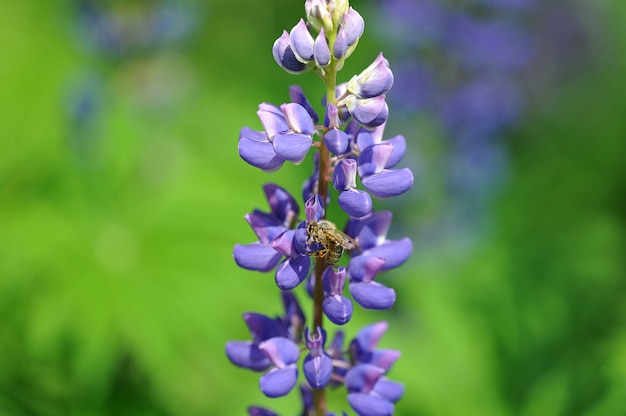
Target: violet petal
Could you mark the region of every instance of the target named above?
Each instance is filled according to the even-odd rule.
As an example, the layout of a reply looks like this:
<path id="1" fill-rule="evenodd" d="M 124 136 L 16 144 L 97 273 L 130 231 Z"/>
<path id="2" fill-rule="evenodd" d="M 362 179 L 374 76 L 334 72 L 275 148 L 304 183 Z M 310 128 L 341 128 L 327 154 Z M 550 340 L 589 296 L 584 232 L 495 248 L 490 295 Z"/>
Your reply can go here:
<path id="1" fill-rule="evenodd" d="M 312 143 L 311 137 L 303 134 L 291 133 L 287 133 L 285 134 L 277 134 L 274 138 L 273 144 L 277 154 L 284 159 L 291 161 L 295 164 L 299 164 L 305 157 L 311 147 Z"/>
<path id="2" fill-rule="evenodd" d="M 299 256 L 284 261 L 279 265 L 276 271 L 275 278 L 278 287 L 283 290 L 290 290 L 294 288 L 304 281 L 308 275 L 311 262 L 310 257 L 306 256 Z"/>
<path id="3" fill-rule="evenodd" d="M 254 140 L 247 137 L 240 137 L 238 144 L 238 150 L 241 158 L 249 164 L 253 166 L 261 169 L 267 172 L 273 172 L 279 169 L 284 164 L 284 159 L 277 154 L 272 143 L 267 139 L 264 141 Z"/>
<path id="4" fill-rule="evenodd" d="M 386 198 L 400 195 L 406 192 L 412 187 L 414 180 L 413 174 L 410 169 L 406 168 L 396 170 L 384 170 L 380 173 L 362 178 L 362 184 L 370 193 L 379 198 Z"/>
<path id="5" fill-rule="evenodd" d="M 303 371 L 306 379 L 310 386 L 315 389 L 320 389 L 326 386 L 330 380 L 333 368 L 332 360 L 326 353 L 319 356 L 315 356 L 308 355 L 303 362 Z"/>
<path id="6" fill-rule="evenodd" d="M 413 248 L 412 241 L 407 237 L 397 240 L 388 240 L 383 244 L 365 251 L 367 255 L 378 257 L 385 259 L 385 263 L 382 270 L 387 270 L 395 268 L 404 263 L 411 255 Z"/>
<path id="7" fill-rule="evenodd" d="M 236 244 L 233 251 L 233 256 L 237 265 L 245 269 L 266 272 L 272 270 L 278 263 L 282 255 L 275 250 L 269 245 L 256 242 L 246 245 Z"/>
<path id="8" fill-rule="evenodd" d="M 372 200 L 369 194 L 364 191 L 355 189 L 351 189 L 346 191 L 340 192 L 338 199 L 339 206 L 349 215 L 357 218 L 362 217 L 372 212 Z"/>
<path id="9" fill-rule="evenodd" d="M 324 314 L 327 316 L 330 321 L 337 325 L 343 325 L 350 321 L 353 311 L 353 306 L 351 300 L 341 295 L 336 295 L 332 296 L 327 296 L 324 300 L 322 305 Z"/>
<path id="10" fill-rule="evenodd" d="M 302 18 L 292 29 L 290 33 L 290 45 L 297 59 L 302 62 L 305 63 L 313 59 L 313 50 L 314 40 L 306 24 Z"/>
<path id="11" fill-rule="evenodd" d="M 296 365 L 295 364 L 284 368 L 274 368 L 260 378 L 260 389 L 266 396 L 272 398 L 284 396 L 290 392 L 295 386 L 297 382 L 298 372 Z"/>
<path id="12" fill-rule="evenodd" d="M 396 294 L 394 290 L 374 281 L 367 283 L 361 282 L 351 283 L 348 287 L 353 298 L 359 305 L 365 309 L 384 310 L 391 308 L 395 302 L 396 298 Z"/>
<path id="13" fill-rule="evenodd" d="M 229 341 L 226 345 L 226 354 L 229 360 L 235 365 L 244 368 L 250 369 L 254 371 L 264 371 L 271 366 L 270 360 L 259 350 L 258 346 L 249 341 Z"/>
<path id="14" fill-rule="evenodd" d="M 380 397 L 374 395 L 359 393 L 350 393 L 348 396 L 348 401 L 351 407 L 357 412 L 359 416 L 391 416 L 394 412 L 394 405 L 390 402 Z"/>

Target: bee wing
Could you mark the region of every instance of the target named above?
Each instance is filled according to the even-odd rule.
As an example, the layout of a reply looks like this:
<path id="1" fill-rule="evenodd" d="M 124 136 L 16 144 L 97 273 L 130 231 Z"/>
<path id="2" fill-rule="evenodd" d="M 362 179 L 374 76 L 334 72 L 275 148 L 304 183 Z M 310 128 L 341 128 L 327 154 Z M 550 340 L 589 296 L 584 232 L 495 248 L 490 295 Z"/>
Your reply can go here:
<path id="1" fill-rule="evenodd" d="M 341 231 L 338 230 L 342 238 L 341 244 L 344 248 L 350 250 L 360 246 L 359 245 L 352 237 Z"/>

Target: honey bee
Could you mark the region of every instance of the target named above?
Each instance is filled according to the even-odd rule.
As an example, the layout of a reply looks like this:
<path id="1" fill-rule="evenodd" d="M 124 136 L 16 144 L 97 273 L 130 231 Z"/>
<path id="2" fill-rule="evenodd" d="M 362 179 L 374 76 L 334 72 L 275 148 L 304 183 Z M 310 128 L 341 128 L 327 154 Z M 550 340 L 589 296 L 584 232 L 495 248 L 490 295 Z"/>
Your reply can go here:
<path id="1" fill-rule="evenodd" d="M 333 265 L 337 263 L 341 257 L 345 249 L 350 250 L 359 246 L 355 240 L 337 228 L 331 221 L 323 220 L 318 221 L 309 221 L 307 224 L 307 234 L 308 236 L 307 243 L 319 243 L 323 248 L 310 254 L 319 257 L 324 258 L 329 265 Z"/>

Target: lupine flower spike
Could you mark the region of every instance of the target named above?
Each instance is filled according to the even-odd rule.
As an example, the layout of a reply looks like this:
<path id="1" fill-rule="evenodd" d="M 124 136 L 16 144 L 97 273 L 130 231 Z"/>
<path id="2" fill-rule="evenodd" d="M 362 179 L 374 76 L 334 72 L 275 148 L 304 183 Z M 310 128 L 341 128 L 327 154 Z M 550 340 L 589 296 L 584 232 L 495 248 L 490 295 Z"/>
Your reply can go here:
<path id="1" fill-rule="evenodd" d="M 229 341 L 226 346 L 226 356 L 236 366 L 263 373 L 258 381 L 264 396 L 275 398 L 288 394 L 300 383 L 303 414 L 346 415 L 346 411 L 328 412 L 325 397 L 328 389 L 343 391 L 351 408 L 360 416 L 392 415 L 404 391 L 403 384 L 388 379 L 387 374 L 400 355 L 399 351 L 375 348 L 389 324 L 381 322 L 360 329 L 346 347 L 342 346 L 354 310 L 353 301 L 362 309 L 390 309 L 396 300 L 396 291 L 374 280 L 378 274 L 402 265 L 411 255 L 412 243 L 409 238 L 387 239 L 393 214 L 388 211 L 374 212 L 372 198 L 384 199 L 401 195 L 413 187 L 414 175 L 408 168 L 397 168 L 406 150 L 406 140 L 402 135 L 383 140 L 384 130 L 390 112 L 385 97 L 395 81 L 389 63 L 380 52 L 369 67 L 337 85 L 338 74 L 364 34 L 364 19 L 344 0 L 305 0 L 306 19 L 300 19 L 290 31 L 284 30 L 273 46 L 272 53 L 278 65 L 291 74 L 314 72 L 325 82 L 319 97 L 324 112 L 323 123 L 299 85 L 288 88 L 290 101 L 282 104 L 260 103 L 257 113 L 261 127 L 243 127 L 239 135 L 238 152 L 245 162 L 266 172 L 277 171 L 287 162 L 299 165 L 313 151 L 313 169 L 303 185 L 301 202 L 278 184 L 268 183 L 263 189 L 270 211 L 256 209 L 244 217 L 257 237 L 255 242 L 234 245 L 233 258 L 240 268 L 264 273 L 273 272 L 275 285 L 281 290 L 285 315 L 275 318 L 253 312 L 244 313 L 244 319 L 253 339 L 246 341 Z M 294 293 L 304 281 L 305 293 L 313 299 L 313 312 L 308 322 Z M 272 416 L 278 414 L 267 408 L 254 405 L 247 408 L 251 416 Z M 327 206 L 336 202 L 345 215 L 336 219 L 327 218 Z M 333 324 L 343 326 L 328 340 L 324 316 Z"/>

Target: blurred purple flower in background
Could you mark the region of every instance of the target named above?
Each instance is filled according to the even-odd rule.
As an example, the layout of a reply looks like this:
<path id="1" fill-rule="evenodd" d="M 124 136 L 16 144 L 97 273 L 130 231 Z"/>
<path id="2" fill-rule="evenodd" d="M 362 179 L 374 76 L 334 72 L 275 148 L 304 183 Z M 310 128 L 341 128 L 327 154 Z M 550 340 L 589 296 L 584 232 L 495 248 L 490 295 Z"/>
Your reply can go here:
<path id="1" fill-rule="evenodd" d="M 394 62 L 396 87 L 388 99 L 402 113 L 406 124 L 418 114 L 433 120 L 447 143 L 434 158 L 443 168 L 443 196 L 441 214 L 430 227 L 447 228 L 446 222 L 453 220 L 454 237 L 457 241 L 464 232 L 474 235 L 483 228 L 486 204 L 507 175 L 507 160 L 506 143 L 502 140 L 523 118 L 531 100 L 546 93 L 545 84 L 550 83 L 584 52 L 584 48 L 577 49 L 570 41 L 583 31 L 575 16 L 580 11 L 565 1 L 551 2 L 539 0 L 474 0 L 456 3 L 434 0 L 391 0 L 372 2 L 378 12 L 380 33 L 392 48 L 386 53 Z"/>

